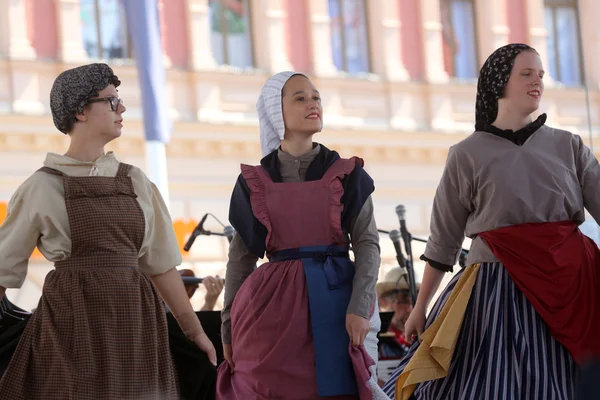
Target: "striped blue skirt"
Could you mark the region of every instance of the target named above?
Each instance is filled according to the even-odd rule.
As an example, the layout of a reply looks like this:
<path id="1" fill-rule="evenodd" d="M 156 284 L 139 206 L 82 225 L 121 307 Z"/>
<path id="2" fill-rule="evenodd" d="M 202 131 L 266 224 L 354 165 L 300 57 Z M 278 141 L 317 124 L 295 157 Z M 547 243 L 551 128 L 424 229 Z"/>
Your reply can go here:
<path id="1" fill-rule="evenodd" d="M 578 370 L 567 350 L 552 337 L 547 326 L 513 281 L 501 263 L 482 264 L 470 299 L 448 374 L 445 378 L 422 383 L 416 389 L 413 396 L 417 400 L 477 400 L 481 399 L 516 400 L 574 400 Z M 426 328 L 437 318 L 461 275 L 461 270 L 450 282 L 435 304 L 426 322 Z M 394 398 L 396 380 L 418 347 L 415 341 L 407 355 L 385 385 L 383 389 L 390 398 Z"/>

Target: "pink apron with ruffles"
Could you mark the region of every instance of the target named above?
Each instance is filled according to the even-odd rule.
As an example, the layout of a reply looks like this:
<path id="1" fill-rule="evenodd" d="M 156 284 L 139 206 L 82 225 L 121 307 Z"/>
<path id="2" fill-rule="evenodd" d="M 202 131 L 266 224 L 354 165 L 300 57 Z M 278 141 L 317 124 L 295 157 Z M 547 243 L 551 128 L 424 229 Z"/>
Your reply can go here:
<path id="1" fill-rule="evenodd" d="M 232 372 L 227 362 L 223 362 L 218 368 L 217 399 L 227 400 L 270 399 L 307 400 L 324 398 L 334 400 L 349 399 L 372 400 L 372 395 L 367 383 L 370 378 L 369 367 L 375 364 L 363 347 L 357 348 L 350 345 L 349 350 L 357 382 L 359 396 L 320 397 L 318 393 L 312 330 L 305 274 L 301 259 L 264 263 L 247 278 L 237 293 L 231 309 L 232 349 L 235 368 Z M 267 256 L 281 250 L 314 246 L 330 245 L 347 246 L 341 223 L 343 207 L 341 200 L 343 193 L 342 179 L 351 173 L 360 159 L 338 159 L 320 180 L 294 183 L 274 183 L 262 167 L 242 166 L 242 173 L 251 191 L 250 197 L 253 214 L 268 230 L 266 241 Z"/>

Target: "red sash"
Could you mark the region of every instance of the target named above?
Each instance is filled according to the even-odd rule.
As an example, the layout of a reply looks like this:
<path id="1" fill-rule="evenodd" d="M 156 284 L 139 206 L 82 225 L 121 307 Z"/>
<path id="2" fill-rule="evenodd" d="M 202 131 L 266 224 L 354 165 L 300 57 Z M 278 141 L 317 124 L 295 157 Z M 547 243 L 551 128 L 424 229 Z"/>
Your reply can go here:
<path id="1" fill-rule="evenodd" d="M 564 222 L 525 224 L 503 228 L 479 234 L 503 264 L 517 286 L 523 293 L 549 327 L 552 335 L 559 342 L 565 346 L 578 364 L 584 363 L 591 358 L 600 356 L 600 251 L 597 245 L 580 231 L 575 223 L 568 221 Z"/>

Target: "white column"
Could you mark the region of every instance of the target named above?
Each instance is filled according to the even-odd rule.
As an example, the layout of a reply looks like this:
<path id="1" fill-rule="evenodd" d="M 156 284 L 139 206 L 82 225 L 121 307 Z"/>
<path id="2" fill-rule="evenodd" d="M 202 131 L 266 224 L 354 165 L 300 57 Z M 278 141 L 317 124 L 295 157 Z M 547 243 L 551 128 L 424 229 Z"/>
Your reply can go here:
<path id="1" fill-rule="evenodd" d="M 545 28 L 544 11 L 544 0 L 527 0 L 526 3 L 529 31 L 530 45 L 535 48 L 540 55 L 543 65 L 548 65 L 547 40 L 548 33 Z M 548 73 L 544 78 L 547 82 L 552 79 Z"/>
<path id="2" fill-rule="evenodd" d="M 166 148 L 165 144 L 159 141 L 146 141 L 146 165 L 149 179 L 156 185 L 168 208 L 169 208 L 170 200 L 169 186 L 167 165 Z"/>
<path id="3" fill-rule="evenodd" d="M 76 64 L 88 62 L 89 58 L 84 49 L 82 34 L 80 4 L 79 0 L 58 0 L 57 5 L 58 9 L 59 35 L 61 53 L 60 57 L 66 63 L 71 63 Z"/>
<path id="4" fill-rule="evenodd" d="M 214 57 L 212 51 L 210 36 L 210 28 L 208 0 L 188 0 L 188 24 L 190 32 L 191 61 L 194 70 L 209 69 L 214 69 L 217 65 Z"/>
<path id="5" fill-rule="evenodd" d="M 442 26 L 440 4 L 440 0 L 420 0 L 421 10 L 420 14 L 422 19 L 423 41 L 425 47 L 424 52 L 424 60 L 426 68 L 426 77 L 429 82 L 434 82 L 441 83 L 449 81 L 448 75 L 444 68 L 442 33 Z"/>
<path id="6" fill-rule="evenodd" d="M 370 52 L 372 59 L 373 72 L 392 81 L 404 81 L 409 79 L 409 75 L 402 61 L 402 44 L 400 31 L 401 27 L 399 8 L 399 4 L 397 0 L 371 0 L 367 2 L 367 14 L 369 17 L 368 26 L 371 32 L 371 37 L 380 39 L 370 40 Z"/>
<path id="7" fill-rule="evenodd" d="M 476 0 L 475 4 L 477 40 L 478 48 L 479 62 L 481 66 L 490 54 L 500 47 L 508 44 L 509 30 L 507 23 L 507 7 L 506 0 Z"/>
<path id="8" fill-rule="evenodd" d="M 278 55 L 272 54 L 271 45 L 277 42 L 278 38 L 270 37 L 270 22 L 268 17 L 271 10 L 270 0 L 248 0 L 247 3 L 249 7 L 250 19 L 250 24 L 253 52 L 254 67 L 261 70 L 271 70 L 273 66 L 271 60 Z"/>
<path id="9" fill-rule="evenodd" d="M 493 17 L 493 24 L 492 28 L 493 40 L 493 44 L 494 50 L 509 43 L 509 36 L 510 30 L 508 25 L 507 4 L 507 0 L 494 0 L 494 2 L 488 6 L 491 10 Z"/>
<path id="10" fill-rule="evenodd" d="M 276 73 L 285 70 L 291 70 L 292 68 L 288 55 L 287 46 L 287 26 L 286 19 L 288 18 L 287 11 L 287 1 L 283 0 L 268 0 L 268 5 L 261 10 L 264 14 L 260 16 L 260 20 L 264 20 L 262 25 L 266 26 L 266 38 L 268 46 L 269 65 L 272 72 Z"/>
<path id="11" fill-rule="evenodd" d="M 36 53 L 28 37 L 27 24 L 32 22 L 27 20 L 25 4 L 25 0 L 10 0 L 8 6 L 8 24 L 9 32 L 8 41 L 9 45 L 8 52 L 10 58 L 24 60 L 32 60 L 36 58 Z"/>
<path id="12" fill-rule="evenodd" d="M 598 16 L 600 16 L 600 1 L 596 0 L 580 0 L 579 3 L 580 20 L 583 40 L 582 47 L 585 71 L 587 78 L 587 83 L 590 90 L 597 90 L 600 86 L 600 25 L 598 22 Z"/>
<path id="13" fill-rule="evenodd" d="M 309 0 L 310 29 L 312 33 L 313 69 L 315 75 L 320 77 L 335 76 L 339 73 L 333 62 L 330 21 L 328 9 L 328 0 Z"/>

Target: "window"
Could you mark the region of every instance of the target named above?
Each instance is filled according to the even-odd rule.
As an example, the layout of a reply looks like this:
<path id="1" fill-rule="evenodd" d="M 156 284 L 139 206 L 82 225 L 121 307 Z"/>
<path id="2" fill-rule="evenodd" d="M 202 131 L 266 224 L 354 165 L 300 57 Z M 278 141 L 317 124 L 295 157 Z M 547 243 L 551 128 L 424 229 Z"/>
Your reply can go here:
<path id="1" fill-rule="evenodd" d="M 369 72 L 369 57 L 366 9 L 364 0 L 329 0 L 329 13 L 331 24 L 332 51 L 334 64 L 339 71 L 344 71 L 350 73 L 365 73 Z"/>
<path id="2" fill-rule="evenodd" d="M 479 67 L 477 59 L 476 28 L 474 8 L 474 0 L 440 0 L 442 26 L 444 58 L 445 68 L 449 75 L 459 79 L 477 79 Z"/>
<path id="3" fill-rule="evenodd" d="M 85 50 L 90 58 L 97 59 L 114 59 L 131 58 L 131 51 L 126 28 L 124 8 L 119 0 L 80 0 L 81 19 L 82 27 L 82 36 Z"/>
<path id="4" fill-rule="evenodd" d="M 545 26 L 548 34 L 547 39 L 547 45 L 548 63 L 547 70 L 552 79 L 565 85 L 574 86 L 582 84 L 582 76 L 580 50 L 578 12 L 576 0 L 545 0 Z"/>
<path id="5" fill-rule="evenodd" d="M 253 67 L 253 57 L 248 0 L 209 0 L 211 43 L 212 52 L 218 64 L 224 65 L 228 65 L 241 68 Z"/>

